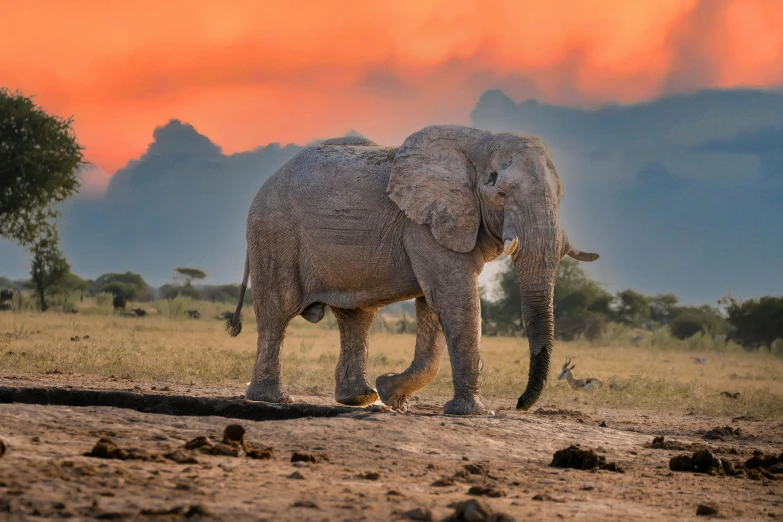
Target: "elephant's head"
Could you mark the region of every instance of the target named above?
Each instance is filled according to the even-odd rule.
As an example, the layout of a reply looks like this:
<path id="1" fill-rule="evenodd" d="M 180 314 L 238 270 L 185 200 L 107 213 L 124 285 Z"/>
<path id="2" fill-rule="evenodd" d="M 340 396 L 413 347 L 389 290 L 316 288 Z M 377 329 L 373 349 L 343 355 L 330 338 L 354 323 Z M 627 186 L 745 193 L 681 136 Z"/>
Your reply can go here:
<path id="1" fill-rule="evenodd" d="M 517 270 L 522 301 L 522 317 L 530 345 L 530 365 L 528 385 L 518 401 L 517 408 L 526 410 L 537 401 L 547 380 L 554 339 L 553 296 L 557 267 L 561 258 L 566 255 L 582 261 L 594 261 L 599 255 L 580 251 L 572 246 L 559 221 L 559 206 L 565 190 L 555 168 L 551 149 L 543 139 L 507 133 L 496 134 L 459 126 L 430 126 L 409 136 L 398 151 L 388 187 L 390 198 L 415 222 L 429 226 L 435 238 L 442 246 L 458 252 L 469 252 L 475 248 L 480 226 L 511 256 Z"/>

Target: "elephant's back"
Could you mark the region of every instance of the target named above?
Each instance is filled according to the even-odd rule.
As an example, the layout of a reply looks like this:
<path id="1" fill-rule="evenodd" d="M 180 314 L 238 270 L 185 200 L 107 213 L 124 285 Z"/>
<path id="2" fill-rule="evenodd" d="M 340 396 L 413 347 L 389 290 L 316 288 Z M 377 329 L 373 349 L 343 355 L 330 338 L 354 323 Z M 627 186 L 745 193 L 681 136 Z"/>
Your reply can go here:
<path id="1" fill-rule="evenodd" d="M 279 206 L 284 207 L 297 206 L 303 203 L 345 206 L 364 205 L 367 199 L 389 199 L 385 194 L 397 148 L 360 145 L 333 145 L 327 143 L 305 149 L 292 158 L 264 183 L 256 198 L 259 204 L 274 207 Z"/>

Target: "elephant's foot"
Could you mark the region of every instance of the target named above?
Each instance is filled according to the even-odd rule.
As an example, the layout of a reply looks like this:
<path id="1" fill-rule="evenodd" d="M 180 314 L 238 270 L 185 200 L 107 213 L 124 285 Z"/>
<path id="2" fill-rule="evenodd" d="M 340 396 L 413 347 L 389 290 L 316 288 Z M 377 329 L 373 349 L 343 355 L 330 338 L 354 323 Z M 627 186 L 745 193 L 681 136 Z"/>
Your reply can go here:
<path id="1" fill-rule="evenodd" d="M 376 387 L 382 402 L 394 409 L 404 411 L 408 411 L 408 400 L 411 394 L 401 384 L 400 374 L 389 373 L 377 377 L 376 382 Z"/>
<path id="2" fill-rule="evenodd" d="M 335 393 L 335 398 L 338 403 L 351 406 L 366 406 L 378 400 L 378 393 L 365 379 L 353 381 L 345 381 L 338 383 Z"/>
<path id="3" fill-rule="evenodd" d="M 490 413 L 479 396 L 469 396 L 467 397 L 457 397 L 447 402 L 444 406 L 444 413 L 452 415 L 485 415 Z"/>
<path id="4" fill-rule="evenodd" d="M 295 402 L 293 398 L 279 383 L 268 383 L 252 381 L 249 386 L 246 392 L 246 400 L 288 404 Z"/>

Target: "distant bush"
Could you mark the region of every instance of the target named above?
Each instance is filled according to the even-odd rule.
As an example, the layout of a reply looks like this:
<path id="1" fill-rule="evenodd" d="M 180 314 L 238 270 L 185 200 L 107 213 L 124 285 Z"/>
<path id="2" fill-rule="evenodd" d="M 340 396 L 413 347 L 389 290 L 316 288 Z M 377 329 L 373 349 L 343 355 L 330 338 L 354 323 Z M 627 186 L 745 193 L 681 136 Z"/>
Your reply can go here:
<path id="1" fill-rule="evenodd" d="M 759 299 L 739 301 L 730 296 L 720 300 L 726 307 L 727 321 L 731 326 L 728 337 L 735 340 L 747 348 L 755 348 L 766 347 L 771 350 L 776 339 L 783 338 L 783 297 L 763 297 Z"/>

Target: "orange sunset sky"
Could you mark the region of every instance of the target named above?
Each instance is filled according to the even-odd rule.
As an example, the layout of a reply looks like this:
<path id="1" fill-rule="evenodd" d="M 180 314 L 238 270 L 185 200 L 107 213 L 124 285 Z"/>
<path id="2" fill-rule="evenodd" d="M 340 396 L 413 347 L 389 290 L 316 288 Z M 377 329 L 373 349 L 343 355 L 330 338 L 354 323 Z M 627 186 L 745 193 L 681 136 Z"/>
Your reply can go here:
<path id="1" fill-rule="evenodd" d="M 356 130 L 383 144 L 397 144 L 410 132 L 429 123 L 470 123 L 470 111 L 484 90 L 499 87 L 517 101 L 533 97 L 547 102 L 594 106 L 609 102 L 634 102 L 665 94 L 709 87 L 772 86 L 783 85 L 783 0 L 566 0 L 497 2 L 461 1 L 360 2 L 113 0 L 0 0 L 0 86 L 21 90 L 51 112 L 75 118 L 75 129 L 89 160 L 109 175 L 144 151 L 155 127 L 175 117 L 192 124 L 230 154 L 272 142 L 301 143 Z"/>

